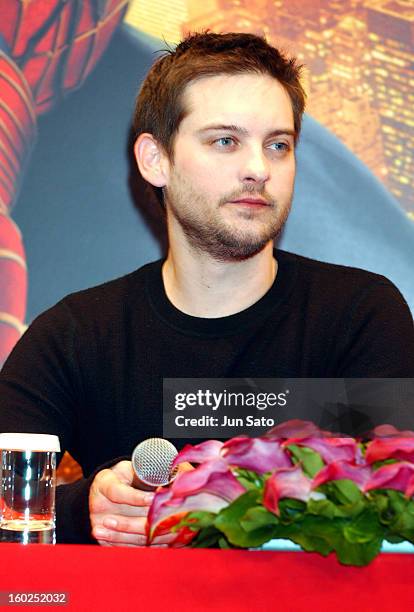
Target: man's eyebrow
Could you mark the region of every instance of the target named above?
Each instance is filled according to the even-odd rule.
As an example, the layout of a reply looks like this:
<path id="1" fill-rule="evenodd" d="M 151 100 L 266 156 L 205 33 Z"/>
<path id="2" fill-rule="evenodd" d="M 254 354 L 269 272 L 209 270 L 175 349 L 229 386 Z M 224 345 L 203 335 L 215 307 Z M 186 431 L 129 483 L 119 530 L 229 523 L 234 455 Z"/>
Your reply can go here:
<path id="1" fill-rule="evenodd" d="M 296 132 L 294 129 L 288 128 L 282 128 L 271 131 L 268 135 L 268 137 L 270 137 L 282 135 L 287 135 L 291 136 L 295 138 L 296 136 Z"/>
<path id="2" fill-rule="evenodd" d="M 209 131 L 226 131 L 240 134 L 245 136 L 249 136 L 249 131 L 245 128 L 236 125 L 230 124 L 213 124 L 204 127 L 196 131 L 199 135 Z M 289 135 L 295 138 L 296 134 L 295 130 L 290 128 L 278 128 L 268 133 L 266 137 L 272 137 L 282 135 Z"/>
<path id="3" fill-rule="evenodd" d="M 249 134 L 248 130 L 240 126 L 235 125 L 231 124 L 211 124 L 213 125 L 208 125 L 198 130 L 197 129 L 197 133 L 203 133 L 209 131 L 229 131 L 239 133 L 245 135 Z"/>

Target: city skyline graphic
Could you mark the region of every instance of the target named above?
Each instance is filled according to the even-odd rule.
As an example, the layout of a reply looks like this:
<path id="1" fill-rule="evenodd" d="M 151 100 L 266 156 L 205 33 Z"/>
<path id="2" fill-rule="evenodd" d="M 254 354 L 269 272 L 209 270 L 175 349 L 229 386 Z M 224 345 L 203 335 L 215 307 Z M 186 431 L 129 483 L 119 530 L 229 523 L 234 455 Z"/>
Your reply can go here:
<path id="1" fill-rule="evenodd" d="M 414 4 L 412 0 L 162 0 L 155 3 L 150 0 L 133 0 L 124 21 L 139 31 L 175 44 L 188 32 L 208 29 L 218 32 L 234 31 L 251 32 L 265 36 L 269 42 L 295 56 L 304 64 L 304 84 L 308 95 L 307 112 L 331 131 L 366 165 L 394 196 L 408 216 L 414 221 Z"/>

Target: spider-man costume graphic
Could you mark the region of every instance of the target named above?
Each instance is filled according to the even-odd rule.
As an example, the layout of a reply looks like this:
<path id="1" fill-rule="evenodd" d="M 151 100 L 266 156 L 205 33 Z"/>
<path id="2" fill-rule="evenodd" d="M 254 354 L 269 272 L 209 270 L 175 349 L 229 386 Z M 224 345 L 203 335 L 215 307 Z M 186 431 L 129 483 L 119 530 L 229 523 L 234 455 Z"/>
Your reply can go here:
<path id="1" fill-rule="evenodd" d="M 0 367 L 24 330 L 27 286 L 26 258 L 21 233 L 9 215 L 16 200 L 24 169 L 36 139 L 37 125 L 37 116 L 50 110 L 67 93 L 81 86 L 102 55 L 127 8 L 128 0 L 0 0 Z"/>

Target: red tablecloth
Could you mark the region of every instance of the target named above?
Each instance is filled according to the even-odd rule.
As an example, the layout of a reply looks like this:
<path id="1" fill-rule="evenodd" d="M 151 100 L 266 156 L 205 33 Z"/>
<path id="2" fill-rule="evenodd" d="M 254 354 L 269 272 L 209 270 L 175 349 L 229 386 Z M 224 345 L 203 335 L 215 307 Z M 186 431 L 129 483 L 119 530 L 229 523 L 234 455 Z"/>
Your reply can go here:
<path id="1" fill-rule="evenodd" d="M 0 591 L 47 592 L 68 592 L 69 605 L 56 608 L 61 610 L 114 611 L 135 610 L 139 612 L 166 611 L 267 611 L 318 612 L 329 610 L 336 612 L 352 610 L 356 612 L 410 610 L 414 608 L 414 555 L 383 554 L 366 568 L 342 567 L 333 556 L 325 559 L 315 554 L 288 552 L 229 551 L 185 549 L 142 549 L 59 545 L 55 546 L 0 544 L 1 569 Z M 43 608 L 26 605 L 18 607 L 21 611 L 32 609 L 38 611 Z"/>

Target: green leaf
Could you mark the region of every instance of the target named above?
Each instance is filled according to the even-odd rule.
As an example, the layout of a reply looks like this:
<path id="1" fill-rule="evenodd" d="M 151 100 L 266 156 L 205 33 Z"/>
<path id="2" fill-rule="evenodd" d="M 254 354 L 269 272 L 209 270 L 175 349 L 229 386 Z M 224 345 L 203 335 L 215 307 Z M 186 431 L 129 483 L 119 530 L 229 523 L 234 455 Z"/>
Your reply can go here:
<path id="1" fill-rule="evenodd" d="M 345 565 L 364 566 L 369 564 L 380 552 L 382 543 L 382 538 L 380 537 L 366 543 L 360 544 L 351 543 L 344 539 L 336 547 L 336 553 L 339 561 Z"/>
<path id="2" fill-rule="evenodd" d="M 364 495 L 353 481 L 346 479 L 331 481 L 320 486 L 318 490 L 322 491 L 330 500 L 337 504 L 343 504 L 354 503 L 364 500 Z"/>
<path id="3" fill-rule="evenodd" d="M 380 523 L 387 528 L 387 539 L 392 538 L 400 538 L 414 543 L 414 500 L 406 498 L 402 492 L 389 489 L 371 491 L 369 495 L 371 502 L 377 509 L 379 516 Z"/>
<path id="4" fill-rule="evenodd" d="M 226 538 L 222 536 L 219 540 L 218 542 L 220 550 L 221 549 L 230 549 L 234 548 L 226 539 Z"/>
<path id="5" fill-rule="evenodd" d="M 301 546 L 306 551 L 318 552 L 324 556 L 328 555 L 334 548 L 334 542 L 337 531 L 332 523 L 328 520 L 321 517 L 306 516 L 303 520 L 288 525 L 280 526 L 276 532 L 276 537 L 286 538 L 291 540 Z"/>
<path id="6" fill-rule="evenodd" d="M 333 502 L 328 499 L 320 500 L 316 500 L 310 499 L 307 504 L 307 511 L 309 514 L 313 514 L 317 516 L 321 516 L 329 519 L 333 519 L 337 514 L 337 506 Z"/>
<path id="7" fill-rule="evenodd" d="M 348 542 L 358 544 L 369 543 L 380 538 L 381 542 L 385 534 L 384 528 L 380 523 L 378 513 L 372 508 L 368 508 L 353 520 L 344 526 L 343 532 L 345 538 Z"/>
<path id="8" fill-rule="evenodd" d="M 389 500 L 387 495 L 383 492 L 375 490 L 368 492 L 367 497 L 371 504 L 373 504 L 376 508 L 380 515 L 388 512 L 389 504 Z"/>
<path id="9" fill-rule="evenodd" d="M 389 501 L 390 506 L 392 507 L 396 514 L 404 511 L 408 501 L 402 492 L 390 489 L 383 490 L 387 497 Z"/>
<path id="10" fill-rule="evenodd" d="M 185 525 L 192 529 L 202 529 L 213 525 L 217 514 L 206 511 L 195 511 L 191 512 L 181 521 L 180 526 Z"/>
<path id="11" fill-rule="evenodd" d="M 244 548 L 253 548 L 261 545 L 273 537 L 274 529 L 274 524 L 263 525 L 262 522 L 255 527 L 251 519 L 246 519 L 249 529 L 247 532 L 242 525 L 242 520 L 250 509 L 259 505 L 260 497 L 256 491 L 248 491 L 222 510 L 217 516 L 214 523 L 215 527 L 221 531 L 232 545 Z"/>
<path id="12" fill-rule="evenodd" d="M 278 518 L 272 513 L 262 506 L 255 506 L 247 510 L 240 522 L 242 527 L 245 531 L 250 532 L 262 527 L 266 527 L 270 525 L 275 525 L 279 524 Z"/>
<path id="13" fill-rule="evenodd" d="M 234 473 L 237 479 L 243 487 L 247 490 L 255 490 L 263 493 L 264 482 L 265 480 L 264 475 L 262 476 L 251 470 L 249 470 L 238 468 Z"/>
<path id="14" fill-rule="evenodd" d="M 368 497 L 372 505 L 376 508 L 378 513 L 379 519 L 382 525 L 390 527 L 395 521 L 396 519 L 396 511 L 390 501 L 390 499 L 385 490 L 376 490 L 368 493 Z"/>
<path id="15" fill-rule="evenodd" d="M 390 533 L 404 538 L 404 539 L 414 543 L 414 503 L 412 499 L 406 499 L 402 494 L 393 490 L 393 494 L 398 493 L 400 496 L 392 495 L 390 499 L 390 503 L 395 515 L 395 520 L 387 526 L 390 532 Z"/>
<path id="16" fill-rule="evenodd" d="M 390 534 L 387 534 L 386 538 L 386 541 L 392 544 L 397 544 L 405 541 L 405 539 L 399 536 Z"/>
<path id="17" fill-rule="evenodd" d="M 387 458 L 389 459 L 381 460 L 377 461 L 373 463 L 371 467 L 375 470 L 385 465 L 389 465 L 400 462 L 400 459 L 392 458 Z"/>
<path id="18" fill-rule="evenodd" d="M 219 547 L 219 542 L 222 537 L 222 533 L 217 529 L 213 526 L 211 526 L 201 530 L 197 536 L 191 541 L 191 547 L 196 548 L 215 548 Z"/>
<path id="19" fill-rule="evenodd" d="M 367 507 L 367 501 L 363 499 L 352 504 L 336 504 L 329 499 L 321 500 L 316 500 L 310 499 L 307 504 L 307 513 L 325 517 L 330 519 L 337 518 L 351 518 L 360 514 Z"/>
<path id="20" fill-rule="evenodd" d="M 342 564 L 362 566 L 366 565 L 379 553 L 382 541 L 382 536 L 363 544 L 353 543 L 346 540 L 343 534 L 343 528 L 347 523 L 346 519 L 328 519 L 323 517 L 308 515 L 301 521 L 285 527 L 278 530 L 276 537 L 286 537 L 290 539 L 301 546 L 304 550 L 317 552 L 325 556 L 334 551 L 336 552 L 338 559 Z"/>
<path id="21" fill-rule="evenodd" d="M 292 444 L 287 447 L 290 452 L 291 452 L 294 463 L 301 463 L 303 471 L 309 478 L 313 478 L 325 465 L 320 455 L 315 451 L 309 448 L 299 446 Z"/>
<path id="22" fill-rule="evenodd" d="M 287 524 L 302 519 L 306 511 L 307 506 L 305 502 L 291 498 L 284 498 L 279 501 L 280 521 Z"/>

